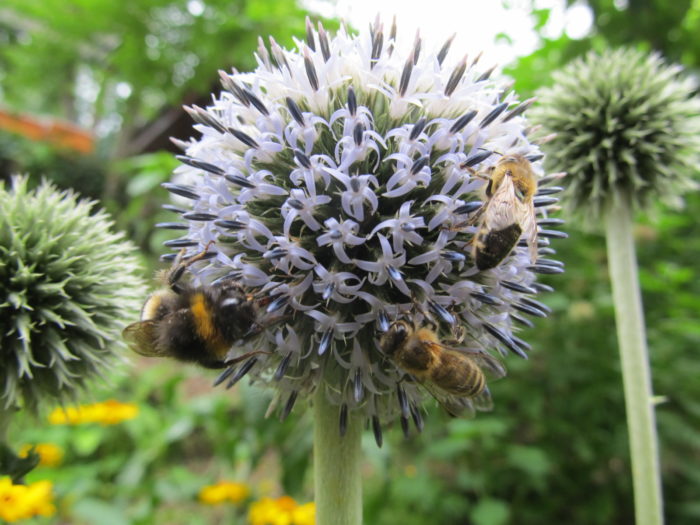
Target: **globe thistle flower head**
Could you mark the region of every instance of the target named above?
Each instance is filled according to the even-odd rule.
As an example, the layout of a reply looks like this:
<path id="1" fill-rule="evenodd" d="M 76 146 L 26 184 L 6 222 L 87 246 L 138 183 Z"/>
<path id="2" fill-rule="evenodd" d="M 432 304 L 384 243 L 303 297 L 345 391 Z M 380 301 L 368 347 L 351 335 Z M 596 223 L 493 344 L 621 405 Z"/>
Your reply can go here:
<path id="1" fill-rule="evenodd" d="M 297 50 L 284 50 L 273 40 L 257 49 L 258 68 L 252 73 L 220 73 L 224 89 L 208 108 L 189 108 L 201 138 L 175 142 L 185 151 L 175 175 L 180 180 L 165 187 L 186 202 L 179 210 L 184 221 L 163 226 L 186 230 L 186 235 L 165 244 L 197 253 L 211 242 L 211 256 L 188 267 L 196 283 L 207 285 L 222 277 L 239 279 L 263 305 L 263 330 L 248 346 L 265 350 L 220 377 L 232 384 L 246 374 L 276 390 L 273 402 L 284 418 L 297 400 L 321 387 L 339 408 L 341 433 L 352 411 L 370 419 L 380 442 L 382 423 L 399 415 L 406 430 L 411 418 L 420 427 L 424 385 L 401 369 L 381 346 L 382 335 L 400 320 L 414 327 L 432 327 L 441 344 L 453 339 L 463 354 L 475 358 L 513 353 L 525 358 L 529 345 L 515 335 L 517 323 L 531 324 L 522 314 L 546 317 L 547 307 L 531 297 L 546 288 L 536 284 L 536 273 L 560 273 L 562 264 L 544 257 L 532 261 L 524 245 L 493 268 L 479 272 L 471 259 L 472 243 L 484 203 L 485 172 L 505 154 L 518 154 L 530 159 L 543 192 L 556 193 L 557 188 L 544 188 L 554 178 L 542 178 L 539 147 L 529 141 L 527 124 L 522 114 L 531 101 L 521 102 L 490 69 L 479 67 L 479 57 L 450 59 L 450 41 L 433 51 L 418 36 L 406 46 L 399 42 L 395 25 L 387 32 L 379 20 L 367 32 L 354 35 L 341 28 L 335 38 L 309 24 L 305 41 L 297 41 Z M 532 203 L 542 221 L 559 224 L 546 216 L 557 198 L 537 195 Z M 562 237 L 557 230 L 540 231 L 541 254 L 551 253 L 548 237 Z M 461 399 L 465 413 L 488 407 L 469 398 Z"/>
<path id="2" fill-rule="evenodd" d="M 601 216 L 611 201 L 625 195 L 636 209 L 641 209 L 658 199 L 677 202 L 679 193 L 695 186 L 691 178 L 697 171 L 700 147 L 700 100 L 694 95 L 697 84 L 676 65 L 666 65 L 659 54 L 624 48 L 597 53 L 591 52 L 553 74 L 553 85 L 538 92 L 539 105 L 528 115 L 533 122 L 541 125 L 544 134 L 554 134 L 553 139 L 542 146 L 547 154 L 549 166 L 566 170 L 568 209 L 585 212 L 588 218 Z"/>
<path id="3" fill-rule="evenodd" d="M 108 366 L 118 347 L 123 320 L 133 316 L 138 309 L 139 298 L 145 286 L 137 275 L 138 267 L 132 245 L 124 240 L 122 234 L 112 232 L 112 223 L 103 211 L 95 211 L 92 202 L 80 199 L 73 192 L 62 192 L 45 182 L 32 192 L 26 178 L 15 177 L 10 188 L 0 188 L 0 353 L 2 357 L 0 405 L 6 409 L 22 406 L 35 410 L 45 398 L 53 404 L 58 400 L 74 397 L 78 390 Z"/>

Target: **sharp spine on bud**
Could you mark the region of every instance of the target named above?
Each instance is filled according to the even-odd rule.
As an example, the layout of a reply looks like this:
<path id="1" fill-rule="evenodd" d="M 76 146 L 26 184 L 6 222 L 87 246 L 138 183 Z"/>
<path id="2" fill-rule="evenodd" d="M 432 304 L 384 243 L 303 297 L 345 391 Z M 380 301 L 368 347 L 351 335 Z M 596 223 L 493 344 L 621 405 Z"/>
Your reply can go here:
<path id="1" fill-rule="evenodd" d="M 546 292 L 550 293 L 554 291 L 554 289 L 550 286 L 543 283 L 533 283 L 532 286 L 538 293 L 541 292 Z"/>
<path id="2" fill-rule="evenodd" d="M 491 335 L 499 341 L 510 350 L 517 355 L 525 359 L 529 358 L 520 347 L 507 335 L 499 329 L 489 323 L 483 322 L 482 325 Z"/>
<path id="3" fill-rule="evenodd" d="M 183 248 L 195 246 L 199 246 L 199 242 L 188 238 L 179 238 L 181 239 L 176 239 L 165 241 L 163 244 L 164 246 L 172 248 Z"/>
<path id="4" fill-rule="evenodd" d="M 364 386 L 362 382 L 362 371 L 358 368 L 355 373 L 354 379 L 353 390 L 353 396 L 356 403 L 360 403 L 364 396 Z"/>
<path id="5" fill-rule="evenodd" d="M 187 212 L 187 210 L 183 210 L 182 208 L 178 208 L 178 207 L 171 204 L 162 204 L 164 205 L 160 207 L 164 209 L 164 210 L 173 211 L 171 212 L 182 214 Z"/>
<path id="6" fill-rule="evenodd" d="M 527 109 L 535 102 L 536 98 L 533 97 L 522 102 L 517 106 L 508 112 L 503 118 L 503 122 L 507 122 L 517 116 L 523 113 Z"/>
<path id="7" fill-rule="evenodd" d="M 189 230 L 189 225 L 185 223 L 173 222 L 163 222 L 155 224 L 155 227 L 160 229 L 183 230 Z"/>
<path id="8" fill-rule="evenodd" d="M 456 33 L 453 33 L 446 41 L 440 50 L 437 56 L 438 64 L 441 65 L 446 57 L 453 41 L 456 36 Z M 466 56 L 465 61 L 466 63 Z"/>
<path id="9" fill-rule="evenodd" d="M 548 187 L 540 188 L 537 193 L 536 196 L 544 196 L 556 194 L 561 192 L 565 189 L 564 188 L 560 186 L 552 186 Z"/>
<path id="10" fill-rule="evenodd" d="M 171 193 L 193 200 L 199 200 L 200 198 L 199 194 L 197 194 L 194 187 L 190 186 L 171 183 L 162 183 L 161 186 Z"/>
<path id="11" fill-rule="evenodd" d="M 424 129 L 427 121 L 425 117 L 420 118 L 413 126 L 410 133 L 409 137 L 409 141 L 415 141 L 420 135 Z"/>
<path id="12" fill-rule="evenodd" d="M 356 116 L 357 112 L 357 102 L 355 92 L 351 85 L 348 89 L 347 102 L 348 111 L 351 116 Z"/>
<path id="13" fill-rule="evenodd" d="M 535 289 L 521 284 L 509 281 L 500 281 L 502 286 L 516 292 L 522 293 L 533 294 L 537 293 Z"/>
<path id="14" fill-rule="evenodd" d="M 301 110 L 294 100 L 287 96 L 285 100 L 288 109 L 293 119 L 301 126 L 305 125 L 303 114 Z"/>
<path id="15" fill-rule="evenodd" d="M 207 222 L 212 221 L 218 219 L 217 215 L 206 213 L 186 213 L 181 216 L 187 220 L 194 221 Z"/>
<path id="16" fill-rule="evenodd" d="M 457 215 L 469 214 L 481 208 L 484 204 L 480 201 L 472 201 L 465 204 L 455 208 L 454 213 Z"/>
<path id="17" fill-rule="evenodd" d="M 568 238 L 568 233 L 557 230 L 541 229 L 538 233 L 539 236 L 547 238 L 564 239 Z"/>
<path id="18" fill-rule="evenodd" d="M 248 373 L 258 361 L 258 357 L 252 357 L 244 363 L 230 380 L 227 384 L 225 388 L 230 389 Z"/>
<path id="19" fill-rule="evenodd" d="M 513 307 L 521 312 L 530 315 L 541 318 L 547 318 L 547 313 L 543 311 L 525 304 L 519 303 L 513 303 Z"/>
<path id="20" fill-rule="evenodd" d="M 410 403 L 410 411 L 415 425 L 418 432 L 422 432 L 424 426 L 424 422 L 420 410 L 414 403 Z"/>
<path id="21" fill-rule="evenodd" d="M 405 416 L 402 415 L 400 418 L 402 431 L 405 437 L 406 438 L 410 437 L 410 432 L 409 419 Z"/>
<path id="22" fill-rule="evenodd" d="M 483 128 L 490 124 L 500 116 L 503 111 L 508 107 L 508 103 L 504 102 L 495 107 L 490 113 L 485 116 L 479 124 L 479 128 Z"/>
<path id="23" fill-rule="evenodd" d="M 493 66 L 482 74 L 482 75 L 477 78 L 476 82 L 479 82 L 487 80 L 491 77 L 491 75 L 495 69 L 495 66 Z M 481 55 L 480 55 L 476 57 L 474 62 L 473 62 L 472 66 L 476 64 Z"/>
<path id="24" fill-rule="evenodd" d="M 318 31 L 319 41 L 323 58 L 326 63 L 330 58 L 331 53 L 330 52 L 330 47 L 327 34 L 322 24 L 319 21 L 318 27 Z"/>
<path id="25" fill-rule="evenodd" d="M 459 63 L 452 72 L 444 89 L 444 94 L 446 97 L 450 97 L 457 87 L 463 76 L 466 70 L 466 61 L 467 57 L 465 56 Z M 450 39 L 446 45 L 452 42 Z"/>
<path id="26" fill-rule="evenodd" d="M 315 53 L 316 49 L 313 26 L 312 26 L 310 18 L 307 16 L 305 21 L 306 29 L 306 42 L 308 46 Z"/>
<path id="27" fill-rule="evenodd" d="M 310 85 L 314 92 L 318 91 L 319 87 L 319 83 L 317 73 L 315 67 L 311 58 L 307 50 L 305 48 L 304 59 L 304 63 L 306 72 Z"/>
<path id="28" fill-rule="evenodd" d="M 296 401 L 298 395 L 298 391 L 294 390 L 290 394 L 288 399 L 280 416 L 280 420 L 283 421 L 288 417 L 292 410 Z"/>
<path id="29" fill-rule="evenodd" d="M 229 376 L 235 372 L 236 368 L 237 367 L 231 366 L 222 372 L 216 379 L 211 386 L 215 387 L 219 385 L 225 381 Z"/>
<path id="30" fill-rule="evenodd" d="M 412 54 L 407 60 L 402 71 L 400 79 L 399 88 L 398 92 L 402 98 L 406 93 L 410 80 L 414 65 L 413 56 Z"/>
<path id="31" fill-rule="evenodd" d="M 477 113 L 475 110 L 471 110 L 460 117 L 456 119 L 452 126 L 450 127 L 449 132 L 454 134 L 459 132 L 475 117 Z"/>
<path id="32" fill-rule="evenodd" d="M 229 127 L 228 130 L 233 136 L 246 145 L 252 148 L 257 149 L 259 148 L 259 144 L 251 137 L 245 133 L 234 128 Z"/>
<path id="33" fill-rule="evenodd" d="M 495 306 L 503 304 L 501 300 L 496 297 L 492 295 L 480 292 L 473 292 L 469 295 L 480 301 L 485 304 Z"/>
<path id="34" fill-rule="evenodd" d="M 381 426 L 378 416 L 372 415 L 371 419 L 371 423 L 376 444 L 380 448 L 382 447 L 383 441 Z"/>
<path id="35" fill-rule="evenodd" d="M 273 378 L 276 381 L 280 381 L 284 376 L 291 361 L 292 352 L 288 352 L 286 356 L 282 359 L 275 372 Z"/>

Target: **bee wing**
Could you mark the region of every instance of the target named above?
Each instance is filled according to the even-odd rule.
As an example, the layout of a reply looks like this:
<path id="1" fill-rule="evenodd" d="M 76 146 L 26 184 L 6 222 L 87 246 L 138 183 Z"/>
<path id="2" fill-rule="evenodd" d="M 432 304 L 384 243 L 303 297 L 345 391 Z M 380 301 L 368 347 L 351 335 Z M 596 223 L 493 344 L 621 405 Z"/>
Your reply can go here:
<path id="1" fill-rule="evenodd" d="M 518 200 L 515 195 L 515 188 L 511 177 L 504 177 L 493 195 L 486 205 L 482 220 L 482 226 L 489 230 L 501 230 L 518 222 L 518 211 L 515 205 Z"/>
<path id="2" fill-rule="evenodd" d="M 520 203 L 521 208 L 521 218 L 520 223 L 526 239 L 527 241 L 530 258 L 531 263 L 535 263 L 538 254 L 537 235 L 537 225 L 535 213 L 535 209 L 532 202 Z"/>
<path id="3" fill-rule="evenodd" d="M 493 401 L 488 386 L 485 386 L 483 391 L 476 396 L 470 399 L 473 403 L 475 408 L 480 411 L 491 411 L 493 408 Z"/>
<path id="4" fill-rule="evenodd" d="M 466 397 L 461 397 L 455 396 L 446 392 L 435 385 L 427 381 L 418 381 L 432 396 L 449 415 L 453 417 L 462 417 L 469 418 L 474 417 L 475 413 L 474 406 L 471 399 Z"/>
<path id="5" fill-rule="evenodd" d="M 156 345 L 157 340 L 155 328 L 155 322 L 151 321 L 139 321 L 129 325 L 123 330 L 122 334 L 130 349 L 135 352 L 141 355 L 151 357 L 161 357 L 166 356 L 166 353 Z"/>
<path id="6" fill-rule="evenodd" d="M 490 354 L 480 350 L 447 345 L 442 343 L 433 343 L 439 345 L 443 350 L 443 352 L 450 352 L 460 354 L 466 354 L 477 363 L 480 367 L 488 372 L 495 378 L 499 379 L 506 376 L 507 372 L 503 364 L 496 358 Z"/>
<path id="7" fill-rule="evenodd" d="M 507 372 L 503 364 L 496 358 L 484 352 L 480 352 L 470 356 L 476 361 L 481 368 L 486 370 L 495 378 L 501 378 L 506 376 Z"/>

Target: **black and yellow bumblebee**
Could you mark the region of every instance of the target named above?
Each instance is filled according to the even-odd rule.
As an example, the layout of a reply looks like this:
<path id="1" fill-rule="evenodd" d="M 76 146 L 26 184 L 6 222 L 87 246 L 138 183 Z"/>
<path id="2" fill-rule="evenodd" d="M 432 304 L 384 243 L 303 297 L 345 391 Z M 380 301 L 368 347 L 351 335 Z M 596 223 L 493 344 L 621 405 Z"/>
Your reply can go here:
<path id="1" fill-rule="evenodd" d="M 141 355 L 155 357 L 171 357 L 181 361 L 197 363 L 208 368 L 225 368 L 257 352 L 250 352 L 234 359 L 229 357 L 230 350 L 238 342 L 258 334 L 262 331 L 260 305 L 244 288 L 236 278 L 218 280 L 209 286 L 195 286 L 189 283 L 182 283 L 181 278 L 189 265 L 204 258 L 208 247 L 203 252 L 183 259 L 182 254 L 176 258 L 171 269 L 162 275 L 163 287 L 150 295 L 143 305 L 139 321 L 129 325 L 123 330 L 123 335 L 130 349 Z"/>

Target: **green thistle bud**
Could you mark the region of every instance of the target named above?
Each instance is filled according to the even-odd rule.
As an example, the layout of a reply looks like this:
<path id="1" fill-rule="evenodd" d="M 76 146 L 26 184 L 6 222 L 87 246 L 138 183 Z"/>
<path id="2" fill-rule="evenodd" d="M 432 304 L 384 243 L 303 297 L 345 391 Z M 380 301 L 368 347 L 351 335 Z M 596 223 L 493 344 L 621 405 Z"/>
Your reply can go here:
<path id="1" fill-rule="evenodd" d="M 679 193 L 694 186 L 690 178 L 697 170 L 700 145 L 700 100 L 692 96 L 697 87 L 694 81 L 683 75 L 678 65 L 666 65 L 658 54 L 649 54 L 631 49 L 617 49 L 599 55 L 593 52 L 573 62 L 553 75 L 553 86 L 538 93 L 539 104 L 529 114 L 532 123 L 541 124 L 545 134 L 557 134 L 550 142 L 541 147 L 547 153 L 548 167 L 567 171 L 569 209 L 585 211 L 589 218 L 599 218 L 611 201 L 627 195 L 636 211 L 659 199 L 677 203 Z"/>
<path id="2" fill-rule="evenodd" d="M 103 370 L 121 342 L 120 332 L 124 325 L 122 320 L 131 318 L 137 309 L 144 285 L 138 276 L 138 265 L 131 244 L 123 240 L 123 234 L 111 232 L 112 223 L 104 211 L 93 211 L 93 202 L 79 199 L 75 193 L 59 191 L 46 182 L 34 191 L 29 191 L 26 177 L 16 177 L 10 189 L 0 187 L 0 366 L 0 411 L 21 405 L 35 411 L 44 397 L 53 402 L 71 396 L 91 378 Z"/>

